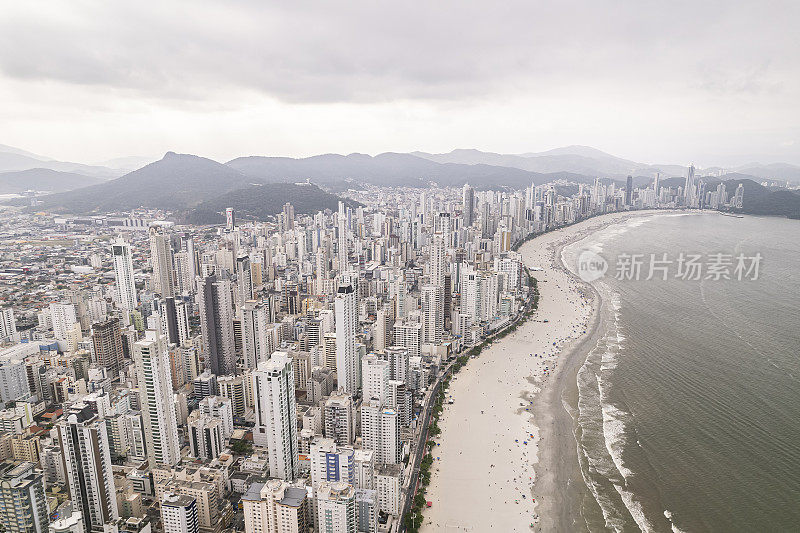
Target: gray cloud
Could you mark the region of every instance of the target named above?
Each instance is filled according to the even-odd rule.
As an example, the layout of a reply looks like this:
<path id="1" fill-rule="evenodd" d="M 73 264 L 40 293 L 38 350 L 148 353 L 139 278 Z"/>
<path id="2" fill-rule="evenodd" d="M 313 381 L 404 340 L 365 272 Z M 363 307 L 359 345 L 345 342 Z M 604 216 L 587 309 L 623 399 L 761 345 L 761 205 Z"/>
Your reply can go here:
<path id="1" fill-rule="evenodd" d="M 261 92 L 287 102 L 377 102 L 404 99 L 453 100 L 496 96 L 511 91 L 540 92 L 555 85 L 572 87 L 595 83 L 696 90 L 753 92 L 754 87 L 797 88 L 800 43 L 793 25 L 799 13 L 796 2 L 705 2 L 447 2 L 425 3 L 364 2 L 199 2 L 168 2 L 143 8 L 141 3 L 85 2 L 10 5 L 0 21 L 0 68 L 7 77 L 119 88 L 153 98 L 202 98 L 233 88 Z M 771 76 L 790 76 L 790 86 L 774 84 Z"/>
<path id="2" fill-rule="evenodd" d="M 218 1 L 114 2 L 79 0 L 68 2 L 0 2 L 0 120 L 3 142 L 64 159 L 98 160 L 135 153 L 155 154 L 171 149 L 226 159 L 247 153 L 302 155 L 324 152 L 443 151 L 465 146 L 505 152 L 530 152 L 567 144 L 588 144 L 638 161 L 720 162 L 720 156 L 740 158 L 752 153 L 800 163 L 800 147 L 786 141 L 800 138 L 797 95 L 800 91 L 800 34 L 795 27 L 800 10 L 798 1 L 686 1 L 622 0 L 389 2 L 385 1 L 311 2 Z"/>

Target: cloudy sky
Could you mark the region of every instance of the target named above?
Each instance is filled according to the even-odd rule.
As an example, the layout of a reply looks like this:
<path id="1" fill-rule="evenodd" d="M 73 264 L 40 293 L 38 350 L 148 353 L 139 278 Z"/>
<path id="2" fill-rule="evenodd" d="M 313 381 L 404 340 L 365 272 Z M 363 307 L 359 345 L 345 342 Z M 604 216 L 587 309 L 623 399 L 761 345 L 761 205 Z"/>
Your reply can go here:
<path id="1" fill-rule="evenodd" d="M 800 1 L 550 1 L 324 2 L 205 1 L 125 2 L 85 1 L 47 2 L 0 0 L 0 142 L 61 159 L 90 162 L 128 155 L 159 155 L 168 150 L 194 153 L 222 160 L 252 154 L 301 156 L 327 152 L 440 151 L 470 147 L 508 153 L 533 152 L 570 144 L 590 145 L 636 161 L 733 165 L 748 159 L 800 161 Z"/>

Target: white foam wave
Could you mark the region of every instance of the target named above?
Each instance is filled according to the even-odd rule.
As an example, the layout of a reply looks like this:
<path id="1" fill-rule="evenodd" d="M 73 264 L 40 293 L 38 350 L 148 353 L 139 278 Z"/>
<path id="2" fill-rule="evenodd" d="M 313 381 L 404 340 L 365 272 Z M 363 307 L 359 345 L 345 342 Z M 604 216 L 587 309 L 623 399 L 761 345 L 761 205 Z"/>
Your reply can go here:
<path id="1" fill-rule="evenodd" d="M 664 515 L 667 519 L 670 522 L 673 533 L 687 533 L 676 525 L 674 524 L 672 519 L 673 515 L 671 511 L 665 509 L 664 514 Z"/>

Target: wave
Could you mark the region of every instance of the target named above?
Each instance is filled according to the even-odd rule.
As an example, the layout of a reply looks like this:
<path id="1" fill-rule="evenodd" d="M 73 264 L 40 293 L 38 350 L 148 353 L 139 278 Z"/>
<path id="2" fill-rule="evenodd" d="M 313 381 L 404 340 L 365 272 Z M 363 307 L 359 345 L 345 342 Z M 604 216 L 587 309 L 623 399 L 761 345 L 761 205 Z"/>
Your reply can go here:
<path id="1" fill-rule="evenodd" d="M 601 280 L 593 284 L 601 296 L 607 318 L 606 330 L 589 353 L 579 372 L 578 381 L 578 422 L 582 438 L 576 434 L 576 441 L 583 480 L 600 508 L 607 528 L 616 531 L 622 531 L 631 524 L 631 520 L 643 531 L 653 531 L 656 527 L 647 517 L 642 504 L 633 491 L 629 490 L 627 480 L 636 474 L 625 463 L 623 457 L 624 450 L 629 446 L 627 426 L 632 419 L 631 413 L 609 400 L 609 387 L 606 383 L 612 376 L 620 361 L 620 355 L 627 339 L 622 326 L 622 304 L 620 294 Z M 592 236 L 592 241 L 581 240 L 562 250 L 562 261 L 571 267 L 574 263 L 564 260 L 576 250 L 591 250 L 598 254 L 610 240 L 623 234 L 629 229 L 648 222 L 649 218 L 629 220 L 625 225 L 611 226 Z"/>
<path id="2" fill-rule="evenodd" d="M 670 523 L 673 533 L 688 533 L 676 526 L 672 520 L 673 516 L 672 512 L 668 510 L 664 510 L 664 515 Z"/>

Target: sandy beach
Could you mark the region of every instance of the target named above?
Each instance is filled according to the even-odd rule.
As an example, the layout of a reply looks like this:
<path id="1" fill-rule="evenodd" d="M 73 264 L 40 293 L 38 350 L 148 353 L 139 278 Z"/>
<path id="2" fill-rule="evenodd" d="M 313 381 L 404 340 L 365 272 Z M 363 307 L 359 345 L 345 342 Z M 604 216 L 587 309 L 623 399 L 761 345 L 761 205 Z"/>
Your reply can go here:
<path id="1" fill-rule="evenodd" d="M 592 345 L 600 316 L 597 310 L 598 297 L 590 286 L 579 281 L 561 266 L 561 248 L 600 229 L 633 216 L 653 216 L 651 212 L 609 214 L 541 235 L 520 248 L 525 263 L 539 282 L 540 297 L 539 310 L 513 333 L 486 349 L 451 381 L 449 394 L 455 402 L 446 406 L 439 422 L 442 432 L 433 451 L 432 479 L 426 497 L 433 505 L 425 511 L 422 531 L 574 531 L 582 529 L 580 507 L 586 493 L 578 466 L 572 419 L 568 410 L 576 392 L 575 377 L 588 347 Z"/>

